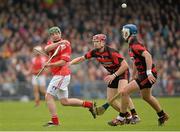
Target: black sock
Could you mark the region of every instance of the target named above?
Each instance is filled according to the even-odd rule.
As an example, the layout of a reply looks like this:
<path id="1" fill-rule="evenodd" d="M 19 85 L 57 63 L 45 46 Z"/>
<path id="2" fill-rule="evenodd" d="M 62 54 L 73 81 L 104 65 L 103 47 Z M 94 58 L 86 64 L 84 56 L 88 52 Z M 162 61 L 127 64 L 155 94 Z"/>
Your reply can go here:
<path id="1" fill-rule="evenodd" d="M 119 116 L 124 117 L 126 116 L 126 113 L 121 113 L 120 111 Z"/>
<path id="2" fill-rule="evenodd" d="M 102 106 L 105 110 L 108 109 L 109 105 L 110 104 L 106 103 L 103 105 Z"/>
<path id="3" fill-rule="evenodd" d="M 160 117 L 164 116 L 164 114 L 165 114 L 163 110 L 162 110 L 156 114 Z"/>
<path id="4" fill-rule="evenodd" d="M 131 111 L 130 109 L 131 115 L 137 115 L 136 110 L 135 109 L 131 109 Z"/>

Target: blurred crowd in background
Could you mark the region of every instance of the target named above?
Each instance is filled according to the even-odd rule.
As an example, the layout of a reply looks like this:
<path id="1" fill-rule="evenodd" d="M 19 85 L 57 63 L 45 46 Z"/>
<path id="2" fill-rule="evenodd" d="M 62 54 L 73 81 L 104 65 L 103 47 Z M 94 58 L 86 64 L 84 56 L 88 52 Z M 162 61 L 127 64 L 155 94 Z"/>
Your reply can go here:
<path id="1" fill-rule="evenodd" d="M 170 0 L 126 0 L 128 7 L 123 9 L 120 5 L 124 2 L 120 0 L 1 0 L 0 9 L 0 90 L 0 97 L 9 95 L 6 91 L 13 95 L 15 86 L 15 84 L 23 84 L 22 89 L 28 87 L 25 93 L 26 94 L 31 91 L 31 85 L 26 85 L 31 83 L 31 75 L 27 73 L 33 54 L 33 47 L 39 45 L 44 46 L 48 39 L 48 28 L 55 25 L 61 28 L 63 38 L 68 40 L 71 42 L 72 50 L 72 58 L 84 55 L 89 50 L 93 48 L 92 39 L 93 34 L 102 33 L 107 34 L 107 45 L 108 45 L 118 50 L 126 59 L 131 67 L 132 63 L 128 55 L 128 45 L 121 39 L 121 29 L 124 24 L 133 23 L 137 25 L 139 29 L 139 37 L 152 54 L 158 70 L 158 81 L 155 86 L 154 90 L 154 94 L 159 96 L 168 95 L 180 95 L 180 14 L 180 1 Z M 106 86 L 102 80 L 107 73 L 103 67 L 93 60 L 78 65 L 71 66 L 72 72 L 72 78 L 70 88 L 71 95 L 75 96 L 93 98 L 105 98 Z M 47 82 L 51 78 L 47 75 Z"/>

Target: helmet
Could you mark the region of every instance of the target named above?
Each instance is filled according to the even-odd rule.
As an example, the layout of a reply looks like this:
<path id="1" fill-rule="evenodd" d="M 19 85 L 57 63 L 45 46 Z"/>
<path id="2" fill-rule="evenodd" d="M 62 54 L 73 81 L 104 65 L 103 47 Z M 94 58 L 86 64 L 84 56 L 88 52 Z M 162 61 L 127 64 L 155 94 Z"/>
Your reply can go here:
<path id="1" fill-rule="evenodd" d="M 136 35 L 138 31 L 137 30 L 137 26 L 133 24 L 126 24 L 125 26 L 124 24 L 122 31 L 124 40 L 125 39 L 126 40 L 132 35 Z"/>
<path id="2" fill-rule="evenodd" d="M 106 41 L 106 37 L 107 38 L 105 34 L 97 34 L 93 36 L 93 41 L 97 41 L 95 40 L 102 41 Z"/>
<path id="3" fill-rule="evenodd" d="M 61 31 L 59 27 L 53 26 L 55 27 L 51 27 L 48 31 L 49 35 L 53 34 L 54 33 L 60 33 L 61 35 Z"/>

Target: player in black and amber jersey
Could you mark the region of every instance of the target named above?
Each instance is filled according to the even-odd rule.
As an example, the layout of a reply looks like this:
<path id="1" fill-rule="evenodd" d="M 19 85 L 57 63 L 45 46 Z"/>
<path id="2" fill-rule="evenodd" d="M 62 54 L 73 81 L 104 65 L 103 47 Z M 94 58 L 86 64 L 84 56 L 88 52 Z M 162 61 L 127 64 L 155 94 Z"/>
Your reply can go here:
<path id="1" fill-rule="evenodd" d="M 152 57 L 150 53 L 147 50 L 137 39 L 137 29 L 136 25 L 130 24 L 126 24 L 128 25 L 123 26 L 122 33 L 124 39 L 128 42 L 129 46 L 129 54 L 132 59 L 133 59 L 133 76 L 132 74 L 133 80 L 124 88 L 120 89 L 120 93 L 122 96 L 122 105 L 123 107 L 120 114 L 121 117 L 119 122 L 123 122 L 125 119 L 124 117 L 127 110 L 128 105 L 128 95 L 129 95 L 134 91 L 140 90 L 141 95 L 144 100 L 149 104 L 150 104 L 152 108 L 156 111 L 159 117 L 158 121 L 159 125 L 165 124 L 163 123 L 168 120 L 168 116 L 162 109 L 158 101 L 151 93 L 152 89 L 151 90 L 152 85 L 156 82 L 157 74 L 155 66 L 153 63 Z"/>
<path id="2" fill-rule="evenodd" d="M 126 86 L 128 84 L 129 74 L 128 65 L 124 58 L 123 58 L 121 54 L 119 54 L 116 50 L 109 47 L 105 45 L 106 43 L 106 35 L 102 34 L 96 34 L 98 35 L 94 35 L 93 38 L 94 49 L 90 51 L 83 56 L 76 58 L 70 62 L 70 65 L 76 64 L 84 61 L 87 59 L 94 58 L 104 66 L 104 68 L 110 73 L 104 79 L 107 84 L 108 84 L 107 93 L 107 99 L 109 102 L 112 98 L 112 97 L 116 95 L 121 88 Z M 137 123 L 140 120 L 136 113 L 132 100 L 129 97 L 130 102 L 129 104 L 129 108 L 131 112 L 133 119 L 135 119 Z M 116 100 L 116 101 L 113 102 L 111 106 L 116 110 L 119 112 L 120 106 L 120 102 Z M 117 124 L 116 123 L 119 117 L 119 115 L 118 114 L 117 118 L 107 123 L 110 125 L 116 126 Z M 103 105 L 105 109 L 109 108 L 107 103 Z"/>

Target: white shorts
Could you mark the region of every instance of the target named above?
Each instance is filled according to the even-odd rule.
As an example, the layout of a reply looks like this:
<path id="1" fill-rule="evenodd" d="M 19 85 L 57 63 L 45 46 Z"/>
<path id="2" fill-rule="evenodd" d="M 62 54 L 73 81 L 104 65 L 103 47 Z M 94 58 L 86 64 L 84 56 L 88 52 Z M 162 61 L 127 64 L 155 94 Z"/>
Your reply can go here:
<path id="1" fill-rule="evenodd" d="M 32 85 L 44 86 L 45 88 L 46 84 L 46 79 L 45 75 L 40 75 L 37 79 L 35 75 L 33 75 L 32 78 Z"/>
<path id="2" fill-rule="evenodd" d="M 68 86 L 70 82 L 70 75 L 64 76 L 57 75 L 53 77 L 49 84 L 47 89 L 47 93 L 48 93 L 58 98 L 59 99 L 64 98 L 68 98 Z"/>

